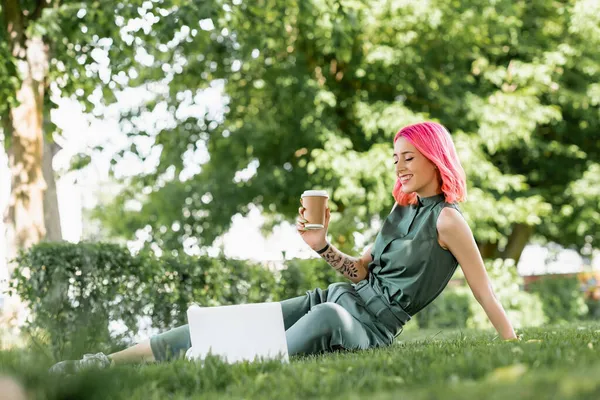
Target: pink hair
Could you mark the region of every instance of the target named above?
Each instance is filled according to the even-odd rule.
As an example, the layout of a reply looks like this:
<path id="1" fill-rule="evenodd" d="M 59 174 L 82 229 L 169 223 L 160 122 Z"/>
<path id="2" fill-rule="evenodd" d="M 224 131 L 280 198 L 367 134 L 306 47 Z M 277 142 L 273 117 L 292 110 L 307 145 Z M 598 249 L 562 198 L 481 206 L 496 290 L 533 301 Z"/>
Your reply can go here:
<path id="1" fill-rule="evenodd" d="M 455 203 L 465 201 L 467 192 L 465 172 L 459 160 L 454 144 L 450 135 L 446 128 L 441 124 L 433 122 L 424 122 L 407 126 L 401 129 L 395 136 L 393 141 L 394 145 L 398 138 L 403 137 L 407 140 L 421 153 L 430 161 L 437 166 L 442 182 L 441 189 L 444 194 L 446 203 Z M 396 201 L 400 205 L 417 204 L 417 194 L 413 192 L 408 194 L 401 191 L 402 184 L 398 178 L 392 193 Z"/>

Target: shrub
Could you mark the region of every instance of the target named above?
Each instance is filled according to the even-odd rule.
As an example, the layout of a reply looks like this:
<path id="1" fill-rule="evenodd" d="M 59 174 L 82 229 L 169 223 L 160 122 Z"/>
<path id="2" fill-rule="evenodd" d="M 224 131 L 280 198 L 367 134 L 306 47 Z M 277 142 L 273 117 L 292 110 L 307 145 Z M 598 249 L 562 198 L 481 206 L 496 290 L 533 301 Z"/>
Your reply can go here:
<path id="1" fill-rule="evenodd" d="M 141 318 L 149 319 L 151 326 L 159 330 L 165 330 L 186 323 L 186 311 L 191 302 L 206 306 L 275 301 L 302 295 L 308 290 L 319 287 L 324 289 L 331 283 L 345 279 L 321 259 L 291 260 L 286 263 L 286 268 L 275 273 L 256 263 L 219 257 L 195 257 L 182 254 L 157 257 L 145 251 L 134 256 L 123 246 L 105 243 L 41 243 L 19 254 L 11 289 L 30 305 L 32 313 L 27 322 L 27 330 L 35 340 L 50 348 L 55 358 L 78 356 L 85 350 L 113 351 L 129 343 L 139 331 Z M 441 296 L 416 316 L 419 326 L 444 328 L 459 327 L 491 328 L 487 317 L 468 288 L 448 288 Z M 538 296 L 520 291 L 520 279 L 513 264 L 497 260 L 485 263 L 497 293 L 515 327 L 541 325 L 545 319 Z M 116 323 L 126 328 L 121 335 L 113 329 Z"/>
<path id="2" fill-rule="evenodd" d="M 540 326 L 546 322 L 546 316 L 543 309 L 542 302 L 536 294 L 528 293 L 523 290 L 523 278 L 519 276 L 513 259 L 496 259 L 494 260 L 486 260 L 485 265 L 497 298 L 505 310 L 510 321 L 515 328 Z M 467 327 L 481 329 L 489 329 L 493 327 L 481 305 L 471 296 L 472 300 L 470 306 L 472 315 L 467 323 Z"/>
<path id="3" fill-rule="evenodd" d="M 126 248 L 118 245 L 102 243 L 40 243 L 26 252 L 20 253 L 11 287 L 29 305 L 32 312 L 26 327 L 35 340 L 49 346 L 55 358 L 79 355 L 84 350 L 111 351 L 130 341 L 137 331 L 140 317 L 149 316 L 154 328 L 165 329 L 186 323 L 186 308 L 193 302 L 208 306 L 273 300 L 276 292 L 275 276 L 260 265 L 237 260 L 182 255 L 157 258 L 147 252 L 132 256 Z M 123 323 L 127 329 L 124 334 L 116 334 L 110 329 L 111 323 Z"/>
<path id="4" fill-rule="evenodd" d="M 162 329 L 170 328 L 187 323 L 186 310 L 190 304 L 195 303 L 204 306 L 213 306 L 260 302 L 276 300 L 277 285 L 274 274 L 259 264 L 241 260 L 227 259 L 223 257 L 194 257 L 183 254 L 176 256 L 168 255 L 158 260 L 146 280 L 149 284 L 145 285 L 144 300 L 148 305 L 144 315 L 151 315 L 153 326 Z"/>
<path id="5" fill-rule="evenodd" d="M 286 268 L 279 272 L 279 284 L 277 294 L 279 299 L 281 300 L 303 295 L 308 290 L 316 288 L 326 289 L 329 284 L 336 282 L 346 280 L 343 276 L 325 263 L 322 259 L 294 259 L 286 262 Z"/>
<path id="6" fill-rule="evenodd" d="M 117 343 L 123 338 L 111 337 L 109 331 L 109 321 L 120 320 L 130 329 L 134 329 L 143 304 L 142 289 L 149 264 L 144 256 L 132 257 L 127 249 L 114 245 L 101 243 L 93 244 L 83 243 L 76 245 L 65 243 L 40 243 L 26 252 L 21 252 L 17 259 L 18 266 L 15 271 L 10 290 L 15 291 L 30 307 L 32 313 L 28 320 L 27 327 L 30 333 L 34 333 L 37 339 L 47 342 L 55 355 L 63 354 L 68 356 L 82 348 L 101 347 L 102 350 L 108 350 L 107 343 Z"/>
<path id="7" fill-rule="evenodd" d="M 588 299 L 585 302 L 588 308 L 588 313 L 587 317 L 590 319 L 600 319 L 600 300 Z"/>
<path id="8" fill-rule="evenodd" d="M 470 304 L 472 296 L 467 288 L 460 287 L 458 288 L 449 288 L 445 290 L 430 304 L 414 316 L 418 324 L 419 328 L 466 328 L 467 322 L 471 315 Z"/>
<path id="9" fill-rule="evenodd" d="M 529 286 L 529 291 L 538 295 L 542 302 L 544 310 L 548 318 L 551 323 L 557 323 L 582 319 L 588 314 L 588 308 L 584 298 L 584 294 L 580 289 L 580 283 L 577 277 L 557 277 L 547 276 L 533 282 Z"/>
<path id="10" fill-rule="evenodd" d="M 540 326 L 546 321 L 541 301 L 536 295 L 522 291 L 523 280 L 518 274 L 513 260 L 497 260 L 486 260 L 485 265 L 496 295 L 506 312 L 513 326 L 517 328 L 528 326 Z M 481 305 L 477 302 L 469 288 L 465 287 L 448 288 L 430 304 L 416 315 L 419 327 L 444 328 L 466 328 L 489 329 L 493 327 Z M 460 268 L 455 275 L 455 278 L 465 278 Z"/>
<path id="11" fill-rule="evenodd" d="M 326 288 L 328 284 L 345 279 L 320 259 L 295 260 L 287 261 L 285 269 L 274 273 L 257 263 L 220 257 L 196 257 L 183 254 L 157 257 L 146 251 L 133 256 L 124 246 L 105 243 L 56 243 L 44 242 L 20 253 L 10 290 L 17 293 L 29 306 L 32 312 L 25 327 L 33 340 L 49 347 L 55 359 L 79 356 L 84 350 L 113 351 L 129 343 L 139 331 L 141 318 L 149 319 L 152 328 L 162 331 L 187 323 L 186 309 L 193 303 L 209 306 L 275 301 L 302 295 L 308 290 L 317 287 Z M 126 328 L 122 334 L 116 333 L 115 325 Z"/>

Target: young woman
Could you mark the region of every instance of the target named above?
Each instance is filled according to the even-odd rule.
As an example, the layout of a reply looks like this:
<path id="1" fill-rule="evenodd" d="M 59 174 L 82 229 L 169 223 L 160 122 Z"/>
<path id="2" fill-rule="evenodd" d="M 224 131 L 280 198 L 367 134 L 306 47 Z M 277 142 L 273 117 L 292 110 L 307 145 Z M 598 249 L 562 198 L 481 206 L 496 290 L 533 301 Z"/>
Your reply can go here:
<path id="1" fill-rule="evenodd" d="M 334 283 L 324 290 L 317 288 L 303 296 L 281 301 L 289 355 L 308 354 L 344 349 L 364 349 L 390 345 L 411 317 L 432 302 L 446 286 L 459 264 L 473 293 L 501 337 L 505 339 L 517 339 L 514 330 L 502 306 L 496 298 L 471 231 L 458 209 L 457 203 L 465 200 L 466 192 L 465 175 L 450 135 L 442 125 L 432 122 L 425 122 L 404 127 L 395 135 L 393 159 L 397 180 L 392 193 L 397 202 L 385 221 L 373 245 L 359 259 L 346 255 L 327 242 L 326 237 L 330 214 L 327 209 L 325 230 L 304 230 L 304 208 L 300 208 L 296 226 L 304 241 L 332 266 L 352 282 Z M 113 363 L 164 361 L 183 356 L 191 345 L 188 327 L 184 325 L 159 335 L 120 352 L 107 356 L 103 354 L 85 355 L 82 360 L 61 362 L 52 367 L 52 371 L 76 370 L 88 366 L 107 366 Z"/>

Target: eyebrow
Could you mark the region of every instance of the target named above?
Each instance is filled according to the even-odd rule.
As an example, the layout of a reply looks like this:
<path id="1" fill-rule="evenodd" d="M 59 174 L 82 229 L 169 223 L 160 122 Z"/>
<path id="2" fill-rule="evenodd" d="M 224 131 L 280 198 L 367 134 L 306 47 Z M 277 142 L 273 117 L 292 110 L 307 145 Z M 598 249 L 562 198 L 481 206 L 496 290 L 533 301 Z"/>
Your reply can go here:
<path id="1" fill-rule="evenodd" d="M 401 153 L 401 155 L 409 153 L 414 153 L 411 151 L 405 151 Z M 393 156 L 397 156 L 396 153 L 393 153 Z"/>

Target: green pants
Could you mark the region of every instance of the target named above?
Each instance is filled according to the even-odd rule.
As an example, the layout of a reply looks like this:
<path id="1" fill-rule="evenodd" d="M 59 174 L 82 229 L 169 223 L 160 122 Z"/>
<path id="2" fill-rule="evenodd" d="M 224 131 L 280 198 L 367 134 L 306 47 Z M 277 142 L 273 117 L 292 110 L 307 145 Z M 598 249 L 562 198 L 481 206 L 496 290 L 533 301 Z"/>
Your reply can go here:
<path id="1" fill-rule="evenodd" d="M 375 347 L 388 346 L 401 331 L 403 326 L 411 317 L 398 306 L 390 304 L 382 294 L 376 282 L 371 279 L 354 284 L 346 283 L 334 283 L 324 290 L 316 289 L 309 291 L 305 295 L 281 301 L 289 355 L 304 354 L 313 354 L 343 349 L 365 349 Z M 182 326 L 152 337 L 151 346 L 155 359 L 161 361 L 182 357 L 191 346 L 189 330 L 187 325 Z"/>

